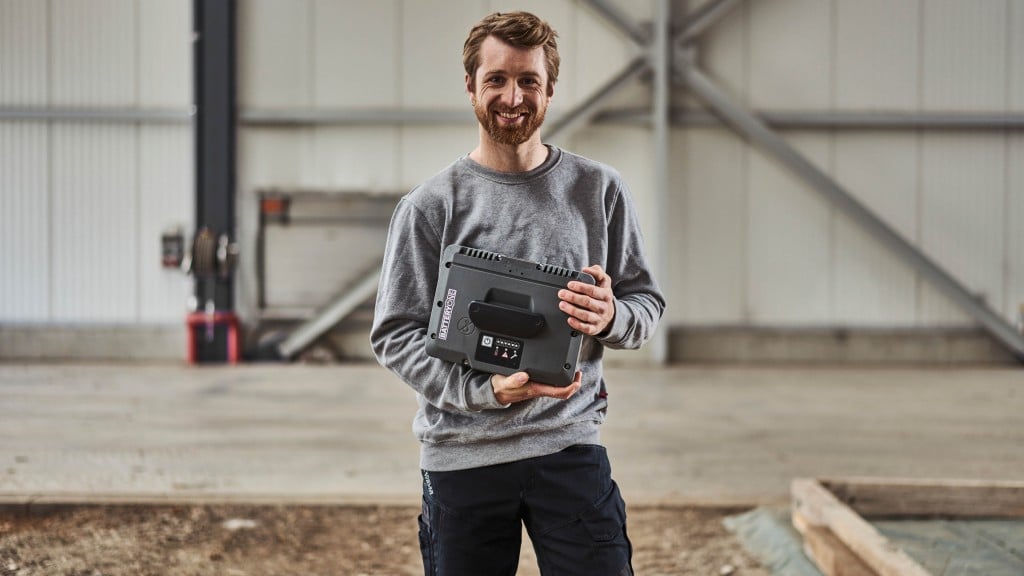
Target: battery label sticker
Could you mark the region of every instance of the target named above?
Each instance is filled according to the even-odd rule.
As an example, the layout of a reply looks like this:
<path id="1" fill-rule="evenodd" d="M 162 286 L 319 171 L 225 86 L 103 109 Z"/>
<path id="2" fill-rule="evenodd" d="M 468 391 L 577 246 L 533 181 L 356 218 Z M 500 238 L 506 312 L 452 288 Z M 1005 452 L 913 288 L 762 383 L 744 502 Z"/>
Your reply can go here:
<path id="1" fill-rule="evenodd" d="M 441 323 L 438 332 L 438 338 L 441 340 L 447 340 L 451 319 L 455 305 L 457 293 L 457 289 L 449 288 L 446 297 L 444 304 L 444 308 Z"/>
<path id="2" fill-rule="evenodd" d="M 481 334 L 476 351 L 476 360 L 513 369 L 519 368 L 523 350 L 523 342 L 504 337 L 486 334 Z"/>

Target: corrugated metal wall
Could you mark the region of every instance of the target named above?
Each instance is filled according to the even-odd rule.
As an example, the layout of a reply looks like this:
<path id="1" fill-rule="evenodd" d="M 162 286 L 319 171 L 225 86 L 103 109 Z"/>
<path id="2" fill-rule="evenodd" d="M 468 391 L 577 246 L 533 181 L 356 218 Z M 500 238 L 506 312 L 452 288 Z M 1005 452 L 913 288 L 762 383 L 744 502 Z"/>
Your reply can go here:
<path id="1" fill-rule="evenodd" d="M 407 190 L 476 145 L 476 133 L 462 83 L 461 46 L 470 24 L 491 11 L 524 8 L 545 16 L 559 31 L 563 66 L 551 114 L 569 110 L 630 61 L 635 49 L 582 1 L 239 0 L 239 96 L 242 112 L 276 110 L 464 110 L 467 122 L 449 125 L 242 126 L 239 131 L 239 236 L 243 249 L 238 302 L 245 315 L 255 308 L 256 191 L 271 187 L 391 193 Z M 967 323 L 959 311 L 794 177 L 724 129 L 704 126 L 673 130 L 669 231 L 662 247 L 652 235 L 661 208 L 653 202 L 653 144 L 646 128 L 600 124 L 576 134 L 567 147 L 618 166 L 637 197 L 651 247 L 668 255 L 669 323 L 694 325 L 927 326 Z M 158 233 L 170 224 L 193 224 L 191 126 L 180 124 L 7 119 L 0 126 L 0 322 L 77 323 L 179 322 L 189 282 L 158 267 Z M 712 29 L 700 43 L 699 62 L 715 79 L 753 109 L 781 111 L 1024 112 L 1024 0 L 758 0 L 745 3 Z M 1024 134 L 1006 130 L 863 130 L 787 130 L 785 137 L 881 216 L 1010 318 L 1024 300 Z M 181 108 L 191 103 L 191 3 L 186 0 L 0 0 L 0 107 Z M 616 3 L 639 22 L 651 17 L 649 2 Z M 640 86 L 618 100 L 626 106 L 645 102 L 647 91 Z"/>
<path id="2" fill-rule="evenodd" d="M 782 169 L 723 130 L 698 128 L 678 135 L 684 174 L 677 177 L 685 197 L 678 200 L 681 233 L 670 243 L 686 247 L 673 275 L 682 304 L 669 312 L 677 322 L 700 324 L 927 326 L 967 323 L 968 319 L 929 286 Z M 1022 43 L 1024 2 L 1016 0 L 965 3 L 954 0 L 847 1 L 769 0 L 747 3 L 718 25 L 702 44 L 702 64 L 749 107 L 762 111 L 1021 112 L 1024 108 Z M 1024 194 L 1020 173 L 1020 132 L 1002 131 L 866 130 L 785 131 L 785 138 L 894 227 L 1009 318 L 1014 318 L 1024 295 L 1019 279 L 1022 273 L 1020 205 Z"/>
<path id="3" fill-rule="evenodd" d="M 191 124 L 120 120 L 16 119 L 11 115 L 0 123 L 0 323 L 65 324 L 181 324 L 190 283 L 181 272 L 160 268 L 160 232 L 173 225 L 191 226 L 194 215 L 192 132 Z M 103 111 L 112 114 L 155 109 L 185 112 L 191 105 L 191 3 L 183 0 L 48 0 L 0 0 L 0 107 L 24 112 Z"/>
<path id="4" fill-rule="evenodd" d="M 831 326 L 913 327 L 969 323 L 968 319 L 916 275 L 785 170 L 723 129 L 699 127 L 674 130 L 668 239 L 660 248 L 652 236 L 658 208 L 653 205 L 653 148 L 646 130 L 620 126 L 598 126 L 584 130 L 569 142 L 570 148 L 613 164 L 623 172 L 638 199 L 652 250 L 664 249 L 669 256 L 670 322 L 694 325 Z M 700 64 L 737 97 L 756 110 L 814 111 L 995 112 L 1024 110 L 1024 0 L 887 0 L 759 0 L 746 3 L 714 28 L 700 44 Z M 470 112 L 462 87 L 461 44 L 471 23 L 488 12 L 515 7 L 536 11 L 559 29 L 563 66 L 551 113 L 570 109 L 625 64 L 632 53 L 629 44 L 581 1 L 512 3 L 465 0 L 458 2 L 305 0 L 284 6 L 272 0 L 252 0 L 241 3 L 241 94 L 243 109 L 449 109 Z M 787 131 L 784 137 L 878 214 L 1010 318 L 1023 300 L 1021 134 L 999 131 L 861 130 Z M 251 205 L 254 190 L 274 186 L 405 191 L 473 147 L 477 136 L 472 126 L 245 128 L 241 133 L 241 202 Z M 650 3 L 616 2 L 638 20 L 650 19 Z M 645 91 L 636 89 L 623 104 L 645 103 Z M 244 240 L 253 236 L 252 226 L 243 220 Z"/>

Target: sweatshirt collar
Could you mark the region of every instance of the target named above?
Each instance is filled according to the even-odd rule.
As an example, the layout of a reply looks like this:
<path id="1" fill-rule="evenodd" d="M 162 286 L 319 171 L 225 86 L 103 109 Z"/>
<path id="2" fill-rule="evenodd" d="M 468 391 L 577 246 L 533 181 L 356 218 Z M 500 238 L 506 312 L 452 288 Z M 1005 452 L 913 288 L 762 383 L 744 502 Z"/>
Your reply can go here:
<path id="1" fill-rule="evenodd" d="M 548 150 L 548 155 L 544 162 L 536 168 L 525 172 L 500 172 L 487 168 L 473 160 L 467 155 L 460 160 L 466 168 L 479 176 L 492 181 L 505 184 L 521 184 L 529 182 L 550 172 L 560 162 L 562 151 L 558 147 L 551 145 L 545 145 Z"/>

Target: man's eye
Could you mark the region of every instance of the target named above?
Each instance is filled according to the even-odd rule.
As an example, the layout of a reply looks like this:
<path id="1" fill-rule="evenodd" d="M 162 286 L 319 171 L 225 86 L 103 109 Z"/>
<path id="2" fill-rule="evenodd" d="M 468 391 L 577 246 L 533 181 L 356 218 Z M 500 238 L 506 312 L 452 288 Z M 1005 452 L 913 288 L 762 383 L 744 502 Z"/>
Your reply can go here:
<path id="1" fill-rule="evenodd" d="M 504 79 L 500 77 L 492 77 L 487 79 L 487 83 L 492 84 L 500 84 L 504 82 Z"/>

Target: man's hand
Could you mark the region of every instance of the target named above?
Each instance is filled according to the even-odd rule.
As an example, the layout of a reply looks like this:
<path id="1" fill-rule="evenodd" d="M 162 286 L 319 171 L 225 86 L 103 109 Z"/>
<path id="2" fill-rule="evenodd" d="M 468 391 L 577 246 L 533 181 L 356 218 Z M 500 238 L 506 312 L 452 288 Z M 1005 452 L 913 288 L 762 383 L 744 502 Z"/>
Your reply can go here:
<path id="1" fill-rule="evenodd" d="M 611 279 L 599 265 L 592 265 L 581 270 L 594 277 L 596 284 L 592 285 L 576 281 L 570 281 L 565 289 L 559 291 L 558 295 L 561 300 L 558 307 L 569 316 L 568 323 L 574 329 L 588 335 L 595 336 L 603 332 L 613 322 L 615 311 L 615 299 L 611 287 L 612 283 Z"/>
<path id="2" fill-rule="evenodd" d="M 529 375 L 525 372 L 518 372 L 508 376 L 503 376 L 496 374 L 492 375 L 491 382 L 496 399 L 503 404 L 510 404 L 539 397 L 548 397 L 565 400 L 574 395 L 581 388 L 582 373 L 577 371 L 571 384 L 565 387 L 556 387 L 547 385 L 529 380 Z"/>

